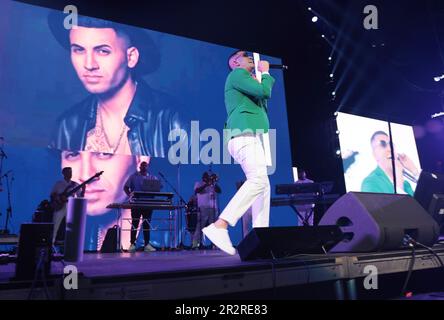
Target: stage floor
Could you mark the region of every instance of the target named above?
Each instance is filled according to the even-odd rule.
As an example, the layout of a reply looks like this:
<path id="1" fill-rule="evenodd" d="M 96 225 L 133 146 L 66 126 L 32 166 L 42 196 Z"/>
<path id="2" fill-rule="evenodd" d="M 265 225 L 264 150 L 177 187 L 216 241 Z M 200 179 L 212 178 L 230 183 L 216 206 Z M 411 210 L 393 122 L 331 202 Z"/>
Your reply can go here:
<path id="1" fill-rule="evenodd" d="M 355 254 L 343 254 L 300 255 L 289 258 L 273 260 L 259 260 L 242 262 L 238 255 L 230 256 L 218 250 L 196 251 L 181 250 L 149 253 L 86 253 L 82 262 L 74 264 L 79 272 L 78 290 L 63 290 L 63 262 L 52 262 L 51 275 L 48 280 L 48 286 L 52 298 L 61 299 L 193 299 L 286 287 L 331 282 L 335 299 L 357 299 L 356 280 L 368 276 L 363 269 L 370 264 L 378 268 L 378 275 L 407 272 L 412 253 L 408 250 L 375 253 Z M 15 271 L 15 262 L 0 266 L 0 299 L 26 299 L 31 286 L 31 281 L 11 281 Z M 439 261 L 426 250 L 416 250 L 415 271 L 440 268 Z M 434 250 L 444 260 L 444 245 L 435 245 Z M 35 297 L 45 298 L 40 288 Z"/>

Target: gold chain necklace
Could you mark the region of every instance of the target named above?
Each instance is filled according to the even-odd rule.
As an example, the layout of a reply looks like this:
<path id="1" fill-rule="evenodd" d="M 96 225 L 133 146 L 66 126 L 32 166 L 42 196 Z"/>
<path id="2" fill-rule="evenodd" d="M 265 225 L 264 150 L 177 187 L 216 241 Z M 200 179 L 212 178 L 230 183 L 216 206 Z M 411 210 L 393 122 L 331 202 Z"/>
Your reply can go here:
<path id="1" fill-rule="evenodd" d="M 105 128 L 103 122 L 102 109 L 100 105 L 99 104 L 98 110 L 100 125 L 102 129 L 103 134 L 105 138 L 106 143 L 108 147 L 112 152 L 112 153 L 116 153 L 121 143 L 122 138 L 124 133 L 125 133 L 125 126 L 126 126 L 124 122 L 123 123 L 121 132 L 117 142 L 115 146 L 113 147 L 109 141 L 108 135 L 106 133 Z"/>
<path id="2" fill-rule="evenodd" d="M 118 149 L 120 145 L 123 135 L 124 134 L 126 130 L 125 129 L 126 126 L 124 120 L 123 122 L 122 129 L 119 138 L 115 147 L 113 147 L 109 141 L 108 135 L 106 133 L 105 128 L 103 122 L 102 112 L 101 111 L 103 107 L 103 104 L 99 102 L 98 104 L 98 108 L 97 112 L 98 112 L 101 129 L 105 138 L 106 144 L 107 144 L 109 149 L 111 149 L 112 153 L 115 153 Z M 138 83 L 136 80 L 135 85 L 135 89 L 133 94 L 133 98 L 137 89 Z"/>

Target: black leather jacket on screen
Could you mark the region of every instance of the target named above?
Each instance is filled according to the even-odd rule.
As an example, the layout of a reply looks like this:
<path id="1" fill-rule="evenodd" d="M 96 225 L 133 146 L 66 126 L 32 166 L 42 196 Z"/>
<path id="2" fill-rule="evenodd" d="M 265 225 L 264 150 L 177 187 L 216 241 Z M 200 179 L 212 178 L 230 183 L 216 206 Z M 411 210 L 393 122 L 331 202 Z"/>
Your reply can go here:
<path id="1" fill-rule="evenodd" d="M 139 82 L 132 102 L 124 119 L 125 123 L 129 128 L 128 133 L 128 140 L 132 155 L 144 155 L 156 157 L 167 157 L 169 146 L 176 141 L 168 142 L 168 135 L 171 129 L 183 129 L 188 133 L 188 124 L 179 119 L 179 107 L 169 95 L 151 89 L 145 82 Z M 87 132 L 96 126 L 97 103 L 97 99 L 95 95 L 90 95 L 86 99 L 70 108 L 58 118 L 56 129 L 54 133 L 49 147 L 61 150 L 83 151 L 86 145 Z"/>

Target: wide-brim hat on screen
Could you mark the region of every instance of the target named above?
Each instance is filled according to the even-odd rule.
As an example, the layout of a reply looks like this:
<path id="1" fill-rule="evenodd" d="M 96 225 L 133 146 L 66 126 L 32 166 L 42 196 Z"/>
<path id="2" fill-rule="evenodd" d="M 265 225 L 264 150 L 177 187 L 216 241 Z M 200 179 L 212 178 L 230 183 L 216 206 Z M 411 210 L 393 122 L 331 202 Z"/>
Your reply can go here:
<path id="1" fill-rule="evenodd" d="M 144 75 L 154 71 L 160 66 L 160 53 L 151 36 L 145 31 L 139 28 L 134 27 L 110 21 L 97 18 L 82 16 L 78 15 L 78 26 L 94 28 L 113 28 L 117 32 L 121 32 L 128 36 L 132 46 L 136 47 L 140 53 L 139 60 L 135 69 L 136 73 L 140 75 Z M 48 23 L 50 31 L 54 36 L 58 43 L 68 50 L 70 50 L 69 33 L 70 30 L 64 27 L 64 21 L 67 15 L 60 11 L 52 10 L 48 16 Z"/>

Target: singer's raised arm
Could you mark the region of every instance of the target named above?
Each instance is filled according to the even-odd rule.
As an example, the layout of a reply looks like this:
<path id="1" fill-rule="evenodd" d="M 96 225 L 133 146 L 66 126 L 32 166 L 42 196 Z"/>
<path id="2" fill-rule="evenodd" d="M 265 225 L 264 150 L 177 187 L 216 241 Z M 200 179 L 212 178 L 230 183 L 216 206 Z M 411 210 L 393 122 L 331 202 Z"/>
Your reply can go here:
<path id="1" fill-rule="evenodd" d="M 261 83 L 254 79 L 247 70 L 240 68 L 232 71 L 229 76 L 228 81 L 232 86 L 227 86 L 226 90 L 238 90 L 245 94 L 255 97 L 259 99 L 268 99 L 271 97 L 271 93 L 275 80 L 271 75 L 267 74 L 263 74 Z"/>

